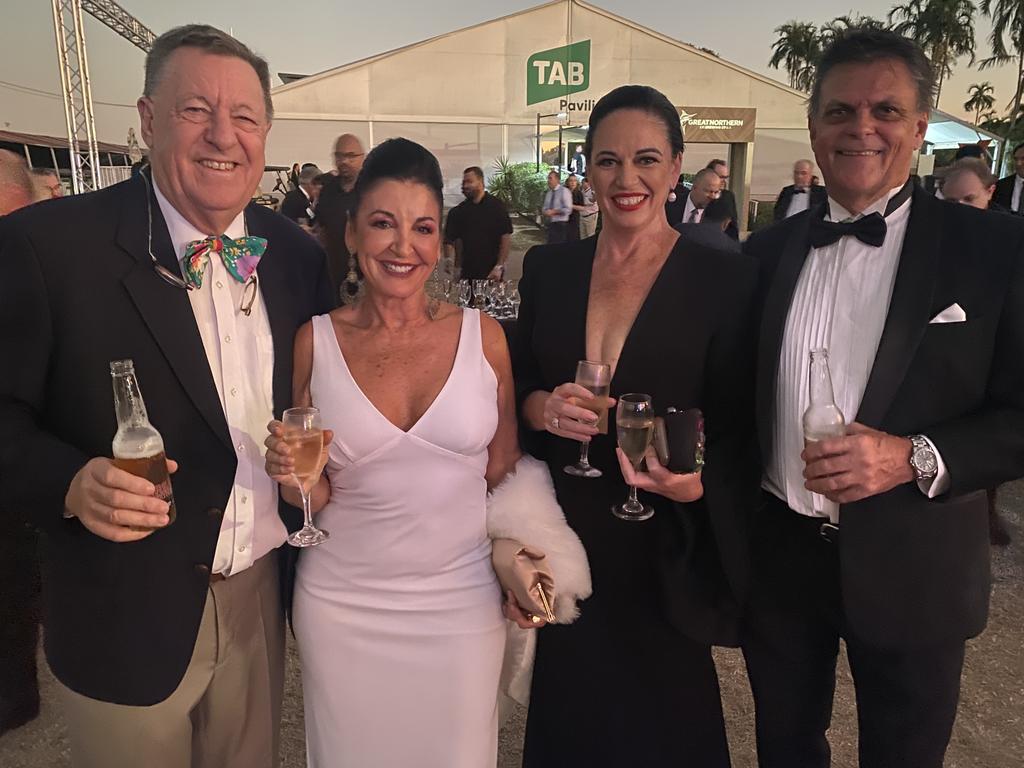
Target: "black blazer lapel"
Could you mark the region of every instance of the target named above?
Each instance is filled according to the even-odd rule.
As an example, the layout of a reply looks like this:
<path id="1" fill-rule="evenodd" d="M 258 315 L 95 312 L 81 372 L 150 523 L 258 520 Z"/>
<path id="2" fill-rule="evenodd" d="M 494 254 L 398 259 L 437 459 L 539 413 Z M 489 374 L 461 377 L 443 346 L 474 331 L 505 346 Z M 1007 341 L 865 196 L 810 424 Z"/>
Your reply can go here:
<path id="1" fill-rule="evenodd" d="M 756 403 L 758 432 L 762 457 L 770 456 L 771 429 L 780 353 L 791 300 L 809 250 L 808 233 L 812 217 L 823 215 L 818 208 L 813 208 L 805 215 L 793 216 L 792 228 L 771 279 L 763 310 L 759 343 Z"/>
<path id="2" fill-rule="evenodd" d="M 936 275 L 933 266 L 933 257 L 940 245 L 940 212 L 936 210 L 941 204 L 926 192 L 917 187 L 912 198 L 912 206 L 888 312 L 877 352 L 857 416 L 857 421 L 874 428 L 881 428 L 884 417 L 904 377 L 929 321 Z"/>
<path id="3" fill-rule="evenodd" d="M 793 195 L 794 187 L 791 185 L 783 188 L 776 202 L 773 214 L 773 220 L 777 222 L 785 219 Z"/>
<path id="4" fill-rule="evenodd" d="M 149 255 L 149 216 L 152 216 L 152 252 L 163 265 L 177 272 L 177 266 L 166 225 L 156 200 L 150 197 L 148 212 L 144 183 L 137 179 L 134 187 L 126 197 L 117 231 L 117 244 L 135 259 L 135 264 L 122 280 L 139 313 L 184 389 L 214 433 L 228 448 L 232 447 L 229 431 L 187 292 L 166 282 L 153 269 Z"/>
<path id="5" fill-rule="evenodd" d="M 272 240 L 262 226 L 257 216 L 249 215 L 247 210 L 247 226 L 251 235 L 268 238 L 267 248 L 257 267 L 261 297 L 265 305 L 273 339 L 274 359 L 273 380 L 273 405 L 276 418 L 280 418 L 284 410 L 292 405 L 292 380 L 296 311 L 294 304 L 297 297 L 289 290 L 290 280 L 287 270 L 288 264 L 287 254 L 279 249 L 275 250 Z"/>

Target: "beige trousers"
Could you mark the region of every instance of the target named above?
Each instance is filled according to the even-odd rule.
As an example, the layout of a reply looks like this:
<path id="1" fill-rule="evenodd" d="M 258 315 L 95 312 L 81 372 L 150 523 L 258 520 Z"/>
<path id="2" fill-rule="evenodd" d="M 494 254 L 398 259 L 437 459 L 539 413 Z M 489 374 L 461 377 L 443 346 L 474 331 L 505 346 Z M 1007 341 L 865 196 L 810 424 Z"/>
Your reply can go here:
<path id="1" fill-rule="evenodd" d="M 280 716 L 283 695 L 285 630 L 279 591 L 277 552 L 272 552 L 244 571 L 210 586 L 192 658 L 181 683 L 168 699 L 149 707 L 118 705 L 91 699 L 61 686 L 70 740 L 73 768 L 273 768 L 278 765 Z"/>

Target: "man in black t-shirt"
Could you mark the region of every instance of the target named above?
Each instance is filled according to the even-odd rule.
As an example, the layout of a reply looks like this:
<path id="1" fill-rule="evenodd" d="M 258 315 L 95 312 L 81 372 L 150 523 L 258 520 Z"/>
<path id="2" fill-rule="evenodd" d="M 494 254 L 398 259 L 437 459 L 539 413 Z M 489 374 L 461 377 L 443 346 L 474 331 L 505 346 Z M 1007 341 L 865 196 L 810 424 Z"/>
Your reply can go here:
<path id="1" fill-rule="evenodd" d="M 354 199 L 354 185 L 364 159 L 364 149 L 359 139 L 351 134 L 343 134 L 335 141 L 334 156 L 337 174 L 324 183 L 318 200 L 316 212 L 320 239 L 327 253 L 327 267 L 333 287 L 334 298 L 347 304 L 340 293 L 348 271 L 349 253 L 344 239 L 349 210 Z"/>
<path id="2" fill-rule="evenodd" d="M 462 189 L 466 199 L 449 212 L 445 227 L 445 247 L 454 247 L 456 262 L 461 268 L 461 279 L 503 279 L 513 228 L 504 203 L 485 191 L 483 171 L 478 167 L 470 167 L 464 171 Z"/>

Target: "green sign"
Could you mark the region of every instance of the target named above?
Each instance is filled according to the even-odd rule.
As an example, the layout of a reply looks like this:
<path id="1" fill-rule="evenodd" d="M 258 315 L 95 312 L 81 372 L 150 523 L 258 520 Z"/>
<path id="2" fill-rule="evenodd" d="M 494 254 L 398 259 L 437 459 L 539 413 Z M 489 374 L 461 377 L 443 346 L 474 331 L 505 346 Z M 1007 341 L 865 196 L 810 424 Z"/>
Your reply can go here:
<path id="1" fill-rule="evenodd" d="M 566 46 L 536 53 L 529 57 L 526 68 L 527 84 L 527 106 L 587 90 L 589 86 L 591 40 L 586 40 Z"/>

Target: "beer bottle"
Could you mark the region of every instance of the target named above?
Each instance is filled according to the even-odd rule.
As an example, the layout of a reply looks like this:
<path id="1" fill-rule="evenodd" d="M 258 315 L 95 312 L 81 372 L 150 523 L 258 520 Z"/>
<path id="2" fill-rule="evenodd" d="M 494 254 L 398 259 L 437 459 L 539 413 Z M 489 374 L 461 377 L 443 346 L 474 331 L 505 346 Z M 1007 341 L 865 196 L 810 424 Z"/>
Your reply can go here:
<path id="1" fill-rule="evenodd" d="M 175 522 L 176 510 L 166 460 L 163 440 L 160 434 L 150 423 L 136 377 L 132 360 L 111 361 L 110 368 L 113 384 L 114 399 L 118 428 L 112 443 L 113 462 L 115 466 L 134 475 L 145 478 L 156 486 L 156 496 L 169 504 L 168 514 L 170 523 Z"/>
<path id="2" fill-rule="evenodd" d="M 810 403 L 803 415 L 803 428 L 805 443 L 844 436 L 846 423 L 843 414 L 835 402 L 828 360 L 828 352 L 824 348 L 810 351 L 809 391 Z"/>

